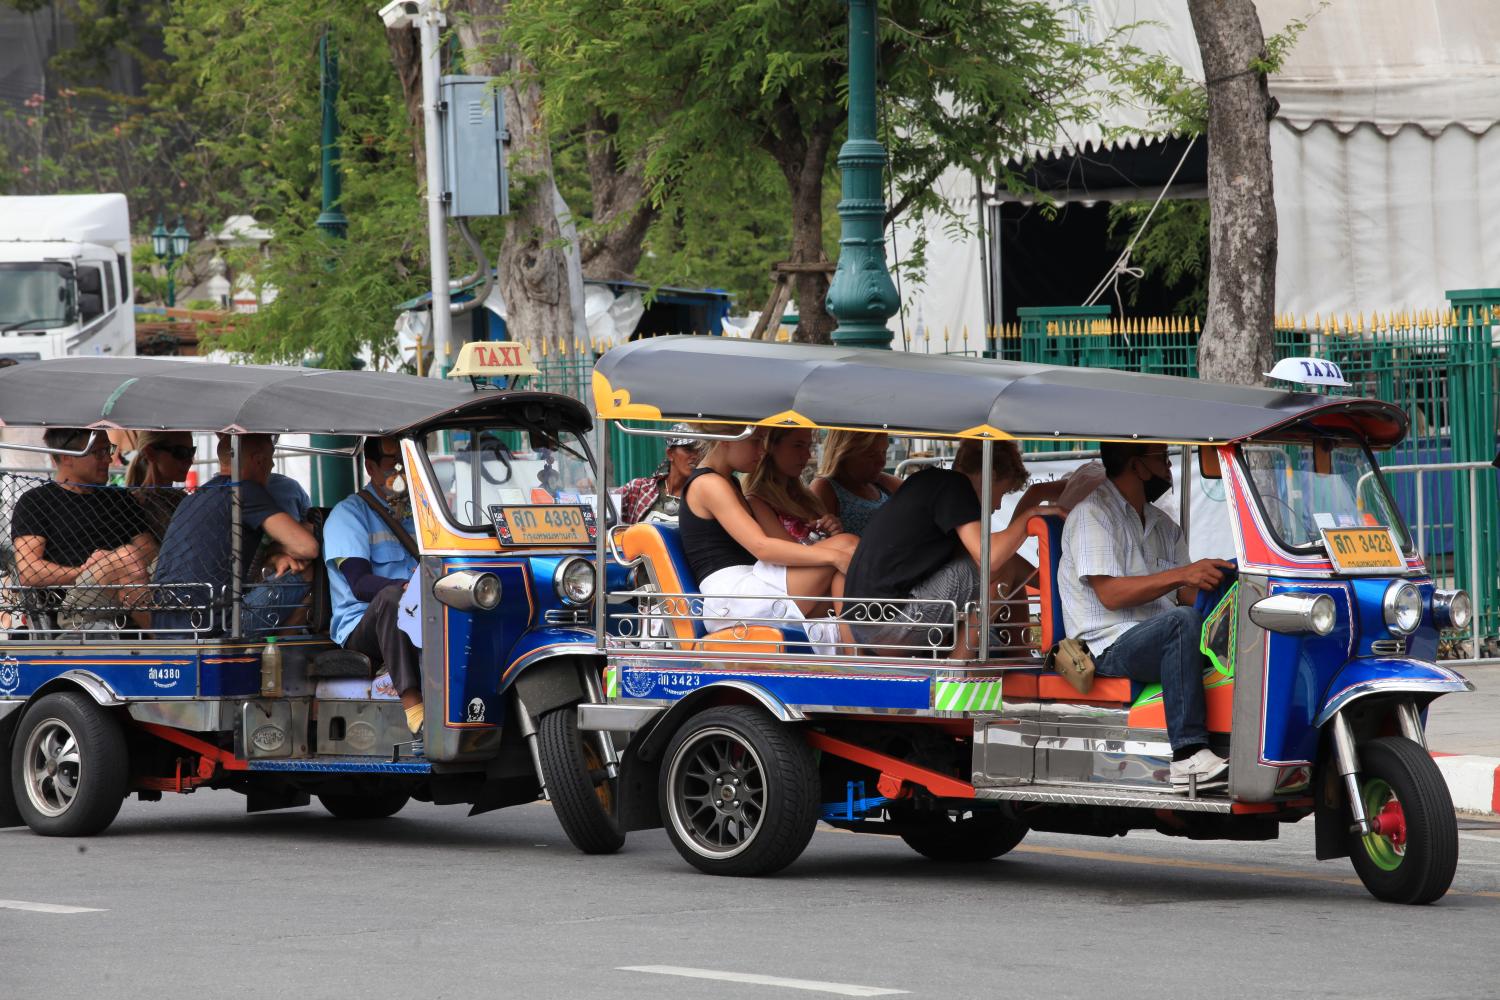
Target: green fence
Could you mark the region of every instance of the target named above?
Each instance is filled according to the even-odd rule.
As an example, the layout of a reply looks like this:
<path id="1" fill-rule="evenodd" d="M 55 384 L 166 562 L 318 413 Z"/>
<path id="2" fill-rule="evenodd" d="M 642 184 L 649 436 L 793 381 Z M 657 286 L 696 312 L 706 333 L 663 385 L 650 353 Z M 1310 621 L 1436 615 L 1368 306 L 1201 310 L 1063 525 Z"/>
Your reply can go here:
<path id="1" fill-rule="evenodd" d="M 559 352 L 553 347 L 534 359 L 542 374 L 532 382 L 538 388 L 579 399 L 592 412 L 594 408 L 592 393 L 592 372 L 597 353 L 590 347 L 574 353 Z M 665 445 L 661 438 L 634 437 L 612 432 L 610 449 L 612 466 L 611 483 L 617 487 L 631 479 L 650 475 L 665 458 Z"/>

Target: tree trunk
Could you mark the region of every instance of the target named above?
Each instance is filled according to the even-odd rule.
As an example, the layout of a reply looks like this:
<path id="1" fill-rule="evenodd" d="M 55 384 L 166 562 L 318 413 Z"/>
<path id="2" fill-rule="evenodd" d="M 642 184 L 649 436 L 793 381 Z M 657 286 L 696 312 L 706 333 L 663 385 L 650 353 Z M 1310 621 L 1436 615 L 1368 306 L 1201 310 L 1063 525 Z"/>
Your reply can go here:
<path id="1" fill-rule="evenodd" d="M 559 208 L 563 204 L 554 182 L 550 143 L 541 109 L 541 90 L 521 57 L 499 40 L 510 0 L 462 0 L 454 5 L 459 10 L 458 33 L 471 72 L 497 76 L 517 75 L 500 89 L 510 141 L 506 155 L 511 187 L 511 215 L 506 218 L 506 234 L 496 259 L 497 280 L 507 308 L 507 325 L 512 339 L 535 345 L 546 343 L 570 346 L 583 329 L 580 279 L 570 288 L 569 261 Z"/>
<path id="2" fill-rule="evenodd" d="M 1275 274 L 1277 253 L 1277 223 L 1273 197 L 1269 123 L 1275 112 L 1265 73 L 1252 69 L 1252 61 L 1266 59 L 1264 36 L 1253 0 L 1190 0 L 1188 5 L 1203 62 L 1209 105 L 1207 136 L 1209 140 L 1208 189 L 1210 212 L 1210 265 L 1207 317 L 1199 342 L 1198 374 L 1205 380 L 1257 385 L 1273 363 Z"/>
<path id="3" fill-rule="evenodd" d="M 426 171 L 424 140 L 424 113 L 422 103 L 421 68 L 421 54 L 419 36 L 416 29 L 409 27 L 387 28 L 386 34 L 393 64 L 398 74 L 408 119 L 412 127 L 412 141 L 415 166 L 419 189 L 425 193 Z"/>
<path id="4" fill-rule="evenodd" d="M 586 142 L 586 158 L 591 187 L 593 218 L 590 230 L 582 239 L 581 254 L 583 270 L 589 278 L 603 280 L 632 280 L 644 250 L 644 237 L 659 213 L 649 199 L 644 174 L 645 156 L 638 155 L 623 163 L 615 139 L 619 123 L 612 117 L 596 112 L 591 117 Z"/>
<path id="5" fill-rule="evenodd" d="M 792 234 L 790 262 L 796 264 L 827 261 L 823 245 L 823 184 L 833 133 L 832 128 L 809 131 L 799 142 L 786 143 L 769 137 L 764 145 L 778 161 L 788 185 L 792 210 Z M 799 322 L 793 338 L 798 342 L 829 344 L 837 321 L 827 310 L 826 299 L 830 274 L 800 273 L 794 279 Z M 779 318 L 772 317 L 772 330 Z"/>

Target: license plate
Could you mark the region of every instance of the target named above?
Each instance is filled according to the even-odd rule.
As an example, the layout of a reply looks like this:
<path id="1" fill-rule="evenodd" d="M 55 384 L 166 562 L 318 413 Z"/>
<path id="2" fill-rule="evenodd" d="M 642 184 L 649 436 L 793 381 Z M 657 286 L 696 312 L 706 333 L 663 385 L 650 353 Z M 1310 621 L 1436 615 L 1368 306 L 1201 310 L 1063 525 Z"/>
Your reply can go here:
<path id="1" fill-rule="evenodd" d="M 592 510 L 584 505 L 559 505 L 492 505 L 488 509 L 499 539 L 505 545 L 589 544 L 595 535 L 596 528 Z"/>
<path id="2" fill-rule="evenodd" d="M 1354 572 L 1403 571 L 1406 567 L 1405 560 L 1390 529 L 1381 527 L 1324 529 L 1322 533 L 1327 551 L 1337 572 Z"/>

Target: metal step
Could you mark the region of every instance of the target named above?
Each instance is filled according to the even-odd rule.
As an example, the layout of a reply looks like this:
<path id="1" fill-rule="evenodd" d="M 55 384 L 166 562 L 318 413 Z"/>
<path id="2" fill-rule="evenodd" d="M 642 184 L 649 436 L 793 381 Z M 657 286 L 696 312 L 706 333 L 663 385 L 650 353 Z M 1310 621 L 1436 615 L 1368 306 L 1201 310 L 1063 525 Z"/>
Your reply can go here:
<path id="1" fill-rule="evenodd" d="M 1070 805 L 1086 805 L 1219 813 L 1231 813 L 1233 803 L 1227 796 L 1223 787 L 1205 791 L 1194 798 L 1169 791 L 1126 790 L 1115 787 L 1094 788 L 1084 785 L 1036 784 L 1020 786 L 976 788 L 975 799 L 1037 802 Z"/>

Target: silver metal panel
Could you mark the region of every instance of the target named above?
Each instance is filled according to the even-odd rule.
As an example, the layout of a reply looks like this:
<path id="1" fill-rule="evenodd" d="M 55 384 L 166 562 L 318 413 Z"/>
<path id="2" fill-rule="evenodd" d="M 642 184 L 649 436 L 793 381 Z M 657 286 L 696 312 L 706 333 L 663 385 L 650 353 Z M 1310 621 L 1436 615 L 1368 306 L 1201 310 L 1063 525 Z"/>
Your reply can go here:
<path id="1" fill-rule="evenodd" d="M 976 798 L 986 800 L 1023 801 L 1069 805 L 1123 807 L 1218 813 L 1231 813 L 1233 803 L 1227 798 L 1189 797 L 1184 794 L 1167 793 L 1153 794 L 1142 791 L 1103 788 L 1095 789 L 1077 786 L 1039 784 L 1030 786 L 985 788 L 976 789 Z"/>
<path id="2" fill-rule="evenodd" d="M 442 160 L 446 212 L 449 217 L 476 217 L 508 214 L 508 194 L 503 161 L 504 109 L 491 78 L 474 76 L 446 76 L 441 78 L 440 88 L 443 105 L 441 124 L 444 149 Z"/>
<path id="3" fill-rule="evenodd" d="M 318 755 L 389 757 L 395 744 L 409 742 L 412 737 L 406 725 L 405 713 L 398 701 L 319 701 L 317 726 L 316 751 Z M 333 738 L 342 728 L 342 738 Z"/>
<path id="4" fill-rule="evenodd" d="M 237 755 L 247 759 L 272 758 L 287 758 L 293 755 L 296 740 L 292 728 L 291 704 L 283 700 L 254 700 L 244 702 L 241 709 L 241 724 L 236 733 Z"/>
<path id="5" fill-rule="evenodd" d="M 233 729 L 235 717 L 242 705 L 242 699 L 215 699 L 209 700 L 174 701 L 132 701 L 126 707 L 131 718 L 141 722 L 157 724 L 187 731 L 208 732 Z"/>
<path id="6" fill-rule="evenodd" d="M 26 703 L 20 700 L 0 702 L 0 720 L 21 709 Z"/>
<path id="7" fill-rule="evenodd" d="M 614 704 L 579 704 L 578 709 L 578 728 L 582 730 L 608 732 L 635 732 L 644 727 L 663 710 L 655 707 Z"/>
<path id="8" fill-rule="evenodd" d="M 1029 783 L 1034 780 L 1034 723 L 1026 717 L 1029 713 L 1017 715 L 1008 708 L 1006 717 L 976 720 L 973 750 L 972 784 L 988 786 Z"/>
<path id="9" fill-rule="evenodd" d="M 1281 768 L 1260 764 L 1260 752 L 1263 736 L 1262 700 L 1264 696 L 1266 631 L 1250 620 L 1249 607 L 1268 594 L 1267 576 L 1242 572 L 1239 576 L 1240 587 L 1235 676 L 1232 710 L 1232 730 L 1230 751 L 1229 790 L 1234 799 L 1249 802 L 1267 802 L 1275 796 Z"/>

